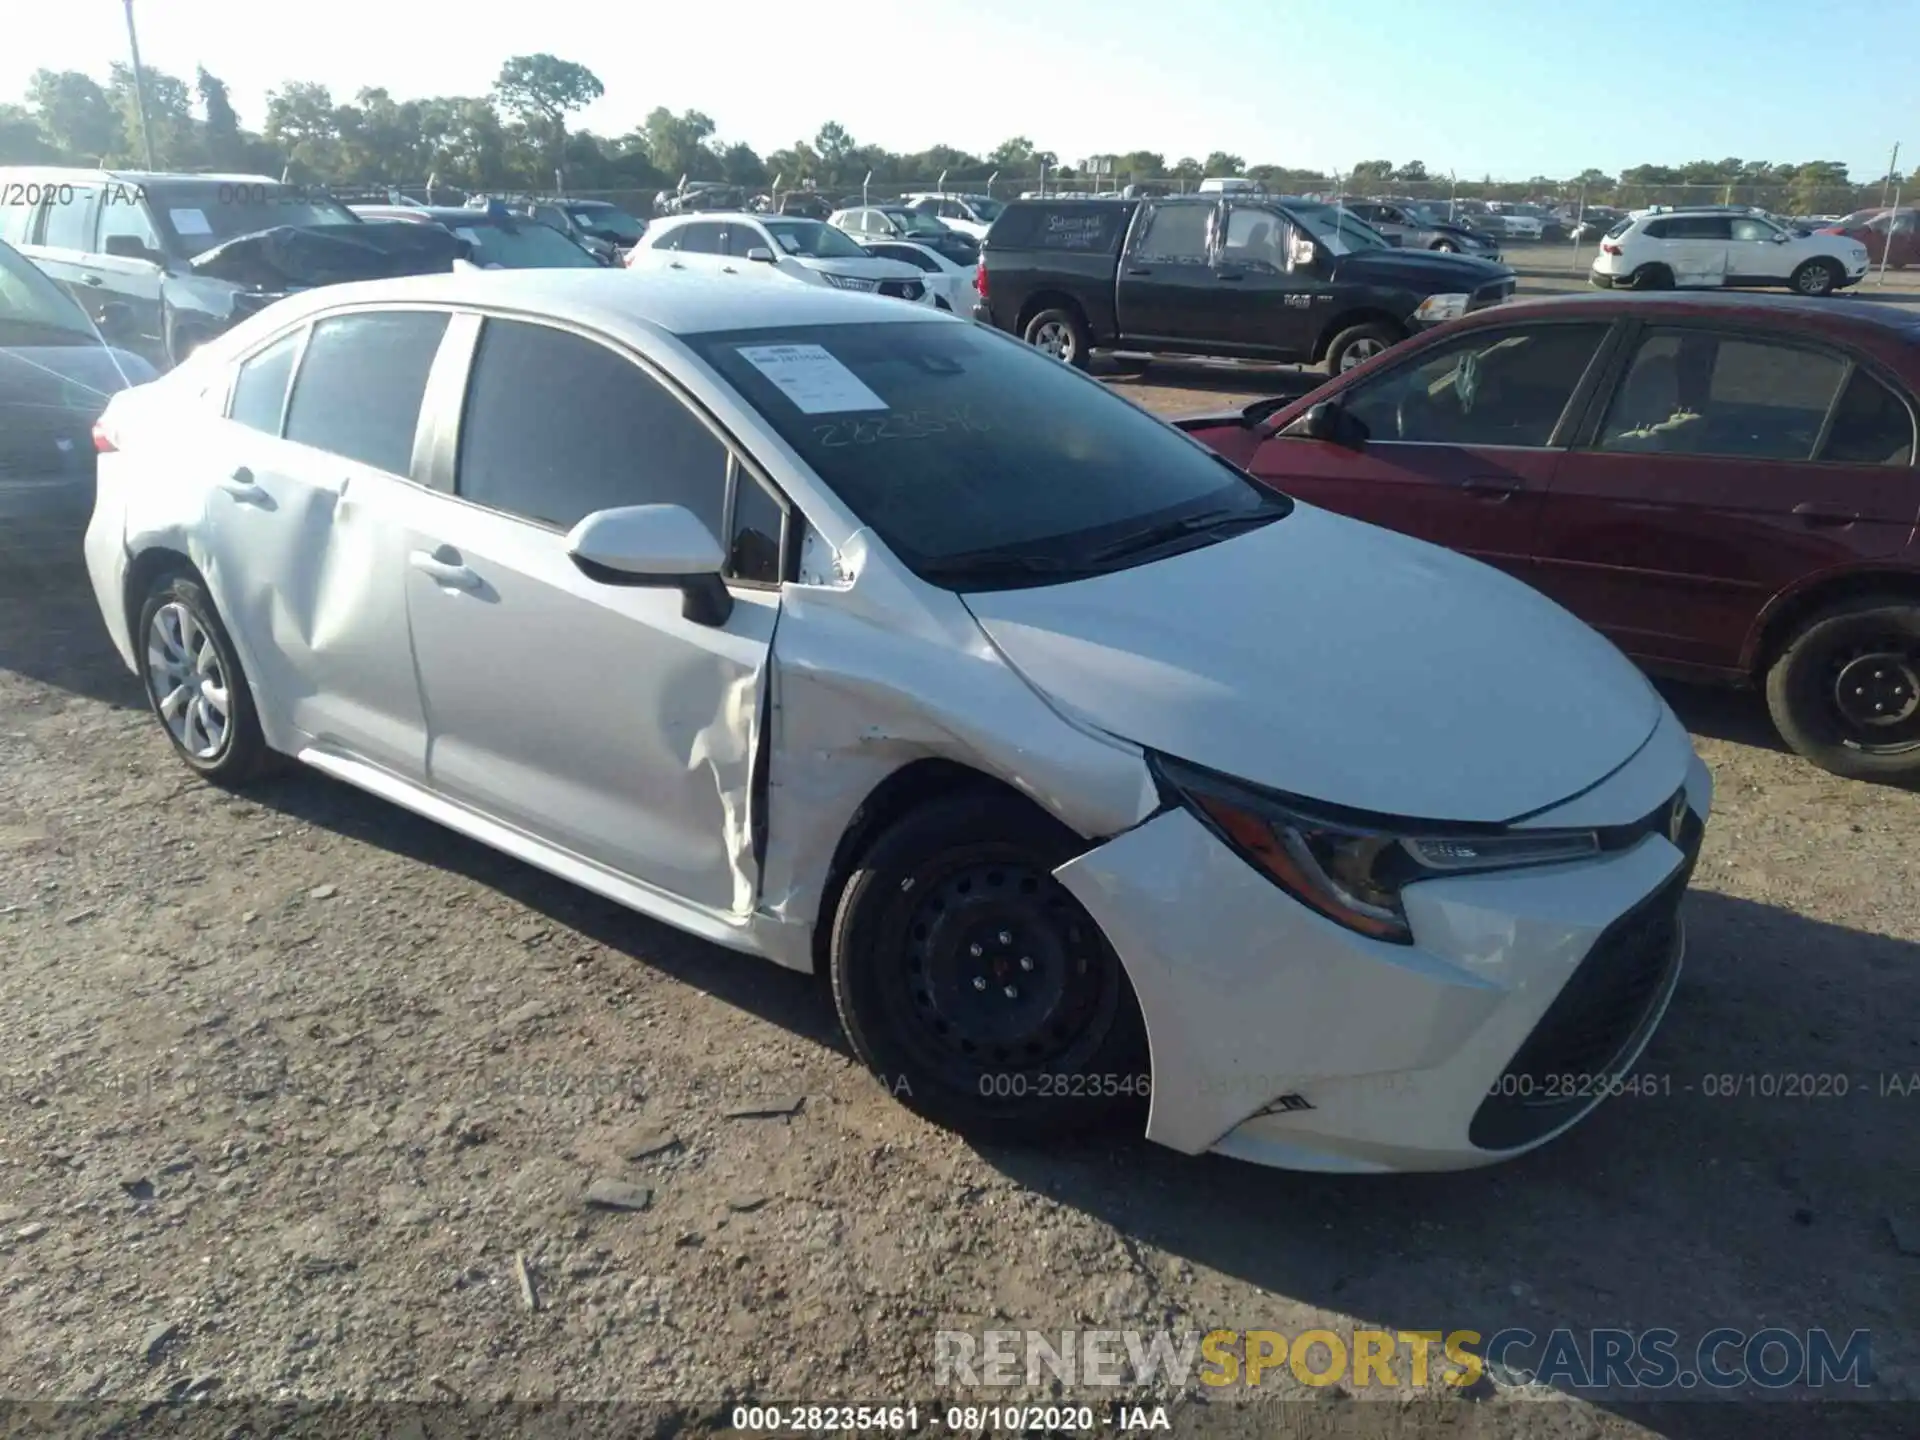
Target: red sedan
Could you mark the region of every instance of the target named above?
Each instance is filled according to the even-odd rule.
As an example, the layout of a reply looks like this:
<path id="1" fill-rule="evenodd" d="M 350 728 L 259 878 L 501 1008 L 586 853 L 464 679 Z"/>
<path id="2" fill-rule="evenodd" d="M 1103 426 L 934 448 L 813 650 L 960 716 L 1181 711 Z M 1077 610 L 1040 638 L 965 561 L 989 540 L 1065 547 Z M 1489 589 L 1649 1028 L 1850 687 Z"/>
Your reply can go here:
<path id="1" fill-rule="evenodd" d="M 1862 210 L 1848 216 L 1831 226 L 1825 227 L 1818 233 L 1848 236 L 1866 246 L 1872 265 L 1879 266 L 1883 261 L 1892 268 L 1901 268 L 1920 262 L 1920 211 L 1904 207 L 1897 210 L 1889 209 Z"/>
<path id="2" fill-rule="evenodd" d="M 1239 413 L 1182 419 L 1182 428 L 1259 478 L 1299 499 L 1423 538 L 1499 566 L 1558 600 L 1651 670 L 1760 687 L 1782 737 L 1798 752 L 1839 775 L 1920 781 L 1920 478 L 1915 469 L 1920 313 L 1866 302 L 1792 297 L 1610 294 L 1518 301 L 1463 318 L 1402 344 L 1296 401 L 1261 401 Z"/>

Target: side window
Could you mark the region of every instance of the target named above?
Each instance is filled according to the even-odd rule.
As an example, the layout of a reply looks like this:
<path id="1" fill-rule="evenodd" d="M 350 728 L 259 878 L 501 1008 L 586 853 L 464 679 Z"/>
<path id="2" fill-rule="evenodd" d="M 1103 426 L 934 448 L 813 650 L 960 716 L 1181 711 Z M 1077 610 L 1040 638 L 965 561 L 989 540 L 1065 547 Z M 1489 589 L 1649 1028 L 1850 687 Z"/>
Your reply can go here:
<path id="1" fill-rule="evenodd" d="M 16 246 L 29 243 L 29 236 L 38 214 L 38 202 L 30 203 L 23 196 L 32 191 L 27 185 L 4 179 L 4 172 L 0 172 L 0 241 Z"/>
<path id="2" fill-rule="evenodd" d="M 1730 217 L 1718 216 L 1688 216 L 1676 218 L 1668 222 L 1668 238 L 1683 240 L 1728 240 L 1732 238 L 1732 225 Z"/>
<path id="3" fill-rule="evenodd" d="M 1809 460 L 1846 367 L 1837 356 L 1770 342 L 1673 329 L 1650 331 L 1640 345 L 1610 407 L 1597 444 L 1606 451 L 1721 456 L 1768 460 Z"/>
<path id="4" fill-rule="evenodd" d="M 401 476 L 409 475 L 422 400 L 429 373 L 449 321 L 445 312 L 393 311 L 338 316 L 316 322 L 295 379 L 285 423 L 285 438 Z"/>
<path id="5" fill-rule="evenodd" d="M 91 186 L 61 184 L 47 205 L 39 243 L 47 247 L 85 253 L 93 251 L 95 224 L 99 208 L 99 192 Z"/>
<path id="6" fill-rule="evenodd" d="M 1643 237 L 1653 239 L 1666 239 L 1671 237 L 1673 222 L 1662 220 L 1656 220 L 1647 222 L 1642 231 Z"/>
<path id="7" fill-rule="evenodd" d="M 1247 265 L 1270 271 L 1284 271 L 1293 228 L 1271 212 L 1236 207 L 1229 212 L 1221 257 L 1224 263 Z"/>
<path id="8" fill-rule="evenodd" d="M 660 231 L 652 240 L 649 248 L 656 250 L 680 250 L 685 227 L 676 227 Z"/>
<path id="9" fill-rule="evenodd" d="M 242 363 L 234 382 L 228 416 L 234 422 L 270 435 L 280 435 L 288 387 L 304 328 L 283 337 Z"/>
<path id="10" fill-rule="evenodd" d="M 107 252 L 110 237 L 118 236 L 131 237 L 157 256 L 163 249 L 162 243 L 141 201 L 130 193 L 107 195 L 102 208 L 98 234 L 97 248 L 103 254 Z"/>
<path id="11" fill-rule="evenodd" d="M 1824 462 L 1904 466 L 1911 464 L 1914 452 L 1914 421 L 1904 401 L 1866 372 L 1856 368 L 1841 398 L 1819 458 Z"/>
<path id="12" fill-rule="evenodd" d="M 727 550 L 729 575 L 754 583 L 777 584 L 783 579 L 780 568 L 783 512 L 780 505 L 753 476 L 736 467 L 734 511 Z"/>
<path id="13" fill-rule="evenodd" d="M 972 218 L 964 205 L 956 201 L 949 200 L 941 203 L 939 210 L 939 218 L 948 219 L 968 220 Z"/>
<path id="14" fill-rule="evenodd" d="M 1603 323 L 1530 326 L 1512 330 L 1480 331 L 1428 352 L 1426 356 L 1349 390 L 1342 401 L 1347 411 L 1364 422 L 1374 440 L 1469 446 L 1545 447 L 1610 327 Z"/>
<path id="15" fill-rule="evenodd" d="M 1731 230 L 1731 238 L 1736 241 L 1772 241 L 1779 232 L 1772 225 L 1756 218 L 1744 217 L 1733 220 Z"/>
<path id="16" fill-rule="evenodd" d="M 1142 259 L 1203 264 L 1208 260 L 1208 237 L 1214 210 L 1212 206 L 1192 204 L 1158 205 L 1149 218 L 1137 248 L 1138 257 Z"/>
<path id="17" fill-rule="evenodd" d="M 702 222 L 688 225 L 681 231 L 682 239 L 679 249 L 685 253 L 720 254 L 724 229 L 720 224 Z"/>
<path id="18" fill-rule="evenodd" d="M 476 503 L 565 529 L 596 510 L 652 503 L 683 504 L 721 537 L 728 457 L 724 444 L 681 400 L 634 362 L 602 344 L 547 326 L 489 319 L 482 333 L 465 408 L 455 491 Z"/>

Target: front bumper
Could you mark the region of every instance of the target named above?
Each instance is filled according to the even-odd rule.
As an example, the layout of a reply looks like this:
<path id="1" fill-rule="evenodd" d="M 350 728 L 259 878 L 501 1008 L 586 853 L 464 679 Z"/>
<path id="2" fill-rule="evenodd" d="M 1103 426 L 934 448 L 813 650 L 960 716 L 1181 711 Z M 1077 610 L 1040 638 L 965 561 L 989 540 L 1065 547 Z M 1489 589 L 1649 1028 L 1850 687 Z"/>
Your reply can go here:
<path id="1" fill-rule="evenodd" d="M 1416 944 L 1387 945 L 1353 933 L 1304 908 L 1231 851 L 1186 810 L 1171 809 L 1062 867 L 1058 876 L 1102 926 L 1126 966 L 1146 1019 L 1154 1075 L 1147 1138 L 1191 1154 L 1206 1151 L 1293 1169 L 1352 1172 L 1457 1169 L 1492 1163 L 1542 1144 L 1589 1113 L 1633 1062 L 1660 1019 L 1680 969 L 1678 906 L 1693 857 L 1660 833 L 1583 863 L 1424 882 L 1404 894 Z M 1711 805 L 1711 778 L 1670 714 L 1645 748 L 1613 777 L 1537 823 L 1618 824 L 1651 794 L 1686 786 L 1694 847 Z"/>

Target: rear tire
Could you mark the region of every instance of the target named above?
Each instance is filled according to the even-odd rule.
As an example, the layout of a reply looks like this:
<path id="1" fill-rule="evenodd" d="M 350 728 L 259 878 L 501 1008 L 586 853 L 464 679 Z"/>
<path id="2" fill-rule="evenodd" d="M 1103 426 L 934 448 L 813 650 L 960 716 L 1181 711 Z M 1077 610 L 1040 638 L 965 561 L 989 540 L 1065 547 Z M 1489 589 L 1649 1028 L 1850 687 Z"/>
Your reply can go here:
<path id="1" fill-rule="evenodd" d="M 1813 297 L 1820 297 L 1832 294 L 1839 288 L 1845 277 L 1839 266 L 1828 258 L 1813 258 L 1798 266 L 1788 280 L 1791 288 L 1798 294 Z"/>
<path id="2" fill-rule="evenodd" d="M 1034 315 L 1025 328 L 1024 337 L 1028 343 L 1053 357 L 1084 371 L 1090 364 L 1090 347 L 1088 331 L 1084 318 L 1074 309 L 1058 307 L 1044 310 Z"/>
<path id="3" fill-rule="evenodd" d="M 1641 266 L 1631 274 L 1631 288 L 1635 290 L 1672 290 L 1675 285 L 1675 278 L 1672 270 L 1664 264 L 1651 264 Z"/>
<path id="4" fill-rule="evenodd" d="M 1808 618 L 1797 628 L 1765 674 L 1765 694 L 1769 712 L 1782 738 L 1796 752 L 1829 772 L 1848 778 L 1905 784 L 1920 782 L 1920 601 L 1903 596 L 1878 596 L 1844 601 Z"/>
<path id="5" fill-rule="evenodd" d="M 1337 334 L 1329 345 L 1326 356 L 1326 367 L 1330 375 L 1337 376 L 1387 350 L 1405 338 L 1405 333 L 1400 327 L 1384 322 L 1368 322 L 1350 327 Z"/>
<path id="6" fill-rule="evenodd" d="M 1121 964 L 1095 922 L 1051 873 L 1083 848 L 1073 833 L 1025 801 L 995 795 L 962 794 L 933 802 L 895 822 L 861 858 L 840 899 L 829 944 L 829 979 L 839 1015 L 853 1049 L 895 1097 L 931 1121 L 985 1138 L 1015 1141 L 1062 1140 L 1121 1123 L 1143 1124 L 1151 1084 L 1144 1023 Z"/>
<path id="7" fill-rule="evenodd" d="M 141 604 L 134 642 L 141 659 L 141 674 L 151 707 L 179 757 L 200 776 L 221 786 L 240 786 L 278 769 L 281 758 L 267 747 L 246 676 L 216 608 L 198 578 L 179 570 L 158 576 Z"/>

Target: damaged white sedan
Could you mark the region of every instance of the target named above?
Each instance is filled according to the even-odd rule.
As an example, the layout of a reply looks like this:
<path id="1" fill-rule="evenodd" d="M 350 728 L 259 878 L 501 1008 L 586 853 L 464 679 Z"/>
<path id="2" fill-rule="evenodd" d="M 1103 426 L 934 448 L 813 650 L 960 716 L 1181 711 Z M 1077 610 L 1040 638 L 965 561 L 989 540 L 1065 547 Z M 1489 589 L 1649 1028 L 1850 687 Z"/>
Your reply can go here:
<path id="1" fill-rule="evenodd" d="M 1450 553 L 1287 500 L 1089 379 L 981 326 L 872 297 L 596 270 L 440 275 L 314 290 L 249 319 L 162 380 L 116 396 L 98 428 L 100 486 L 85 551 L 104 620 L 184 762 L 211 781 L 238 784 L 291 757 L 709 941 L 827 975 L 851 1043 L 895 1095 L 932 1118 L 992 1135 L 1057 1136 L 1125 1115 L 1166 1146 L 1306 1169 L 1368 1171 L 1476 1166 L 1541 1144 L 1618 1089 L 1673 994 L 1683 949 L 1680 907 L 1709 808 L 1710 779 L 1670 709 L 1613 646 L 1514 579 Z"/>

